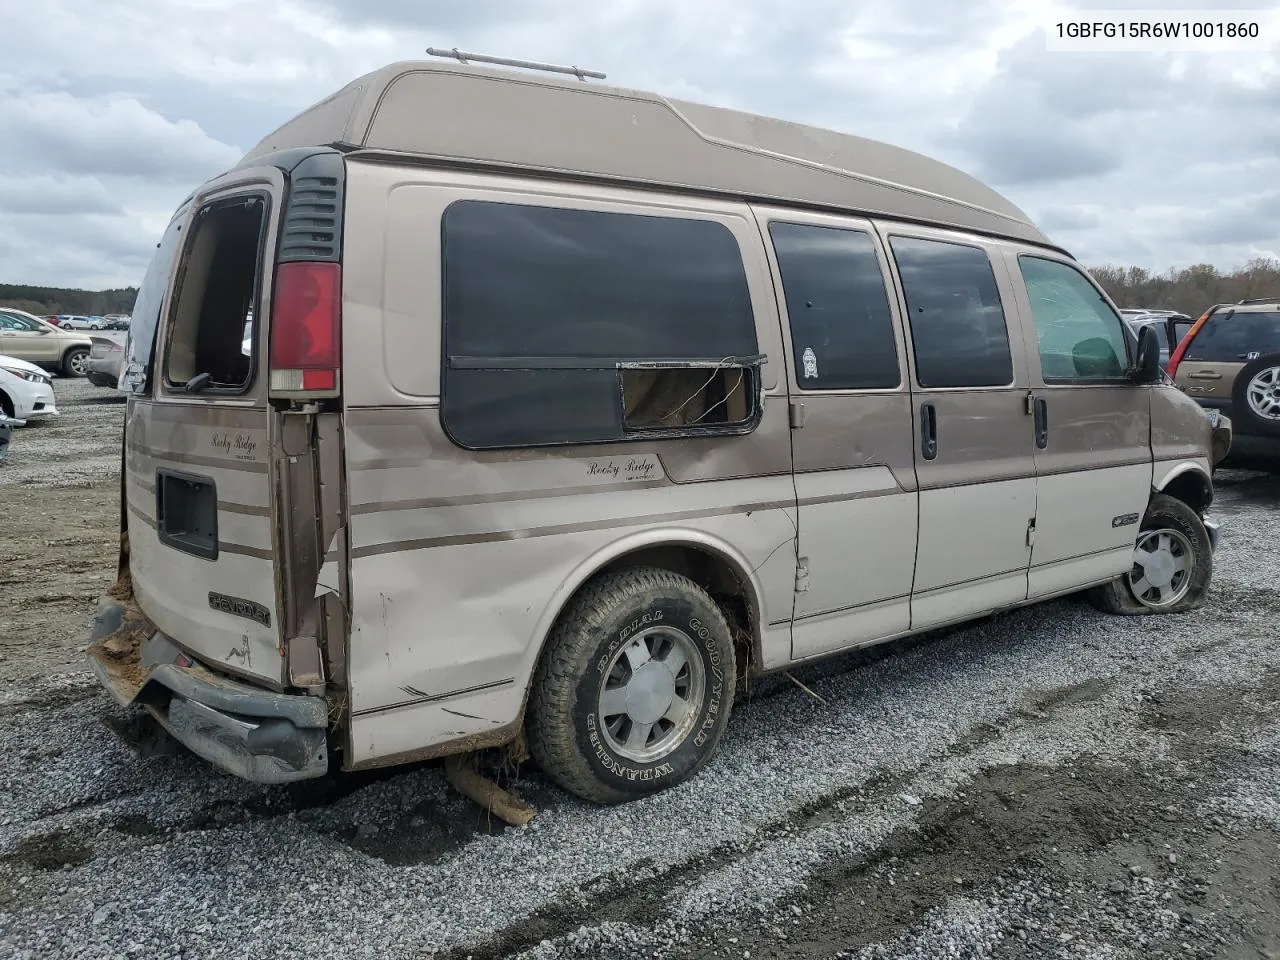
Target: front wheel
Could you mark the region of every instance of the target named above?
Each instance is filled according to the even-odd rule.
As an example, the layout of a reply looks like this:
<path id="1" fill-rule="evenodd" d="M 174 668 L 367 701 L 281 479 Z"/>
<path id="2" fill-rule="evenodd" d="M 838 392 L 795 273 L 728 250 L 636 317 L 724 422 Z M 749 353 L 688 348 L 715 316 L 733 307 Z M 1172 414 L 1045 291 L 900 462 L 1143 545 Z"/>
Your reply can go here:
<path id="1" fill-rule="evenodd" d="M 1206 598 L 1212 574 L 1212 546 L 1200 516 L 1186 503 L 1160 493 L 1152 498 L 1135 543 L 1131 569 L 1120 578 L 1090 591 L 1089 598 L 1098 609 L 1112 614 L 1133 615 L 1186 612 L 1200 607 Z"/>
<path id="2" fill-rule="evenodd" d="M 702 588 L 683 576 L 658 568 L 638 568 L 606 574 L 587 586 L 570 605 L 556 627 L 535 676 L 528 721 L 530 751 L 537 762 L 559 786 L 588 800 L 609 805 L 643 796 L 682 782 L 697 773 L 713 755 L 729 719 L 736 673 L 733 638 L 723 613 Z"/>

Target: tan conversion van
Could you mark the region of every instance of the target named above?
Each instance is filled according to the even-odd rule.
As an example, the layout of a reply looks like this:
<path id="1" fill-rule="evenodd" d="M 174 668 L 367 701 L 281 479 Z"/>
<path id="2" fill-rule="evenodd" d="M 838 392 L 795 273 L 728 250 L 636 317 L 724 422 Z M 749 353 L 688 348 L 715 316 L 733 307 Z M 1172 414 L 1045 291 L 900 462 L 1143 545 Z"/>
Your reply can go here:
<path id="1" fill-rule="evenodd" d="M 741 678 L 1088 588 L 1103 609 L 1126 614 L 1186 611 L 1203 602 L 1217 529 L 1203 517 L 1211 501 L 1209 421 L 1193 401 L 1160 379 L 1155 337 L 1133 340 L 1105 293 L 1014 206 L 965 174 L 911 152 L 830 131 L 548 75 L 413 61 L 367 74 L 271 134 L 234 169 L 201 186 L 174 215 L 140 291 L 129 342 L 120 580 L 102 606 L 90 659 L 120 702 L 141 704 L 193 751 L 238 776 L 272 783 L 509 745 L 568 790 L 597 802 L 620 802 L 688 779 L 714 755 Z"/>

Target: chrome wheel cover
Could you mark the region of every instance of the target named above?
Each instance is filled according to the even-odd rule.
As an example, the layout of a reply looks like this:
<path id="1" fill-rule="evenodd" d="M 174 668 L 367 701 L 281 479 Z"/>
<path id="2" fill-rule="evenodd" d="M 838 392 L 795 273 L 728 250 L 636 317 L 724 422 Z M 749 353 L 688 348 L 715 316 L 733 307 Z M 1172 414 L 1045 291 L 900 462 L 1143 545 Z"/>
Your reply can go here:
<path id="1" fill-rule="evenodd" d="M 597 705 L 602 735 L 609 748 L 619 755 L 636 763 L 650 763 L 668 755 L 680 746 L 696 724 L 705 697 L 704 666 L 697 645 L 689 635 L 673 627 L 661 626 L 642 631 L 632 638 L 611 658 L 599 688 Z"/>
<path id="2" fill-rule="evenodd" d="M 1154 609 L 1167 608 L 1179 602 L 1190 589 L 1195 562 L 1193 545 L 1181 531 L 1166 528 L 1146 531 L 1141 534 L 1135 546 L 1132 566 L 1127 580 L 1133 597 L 1144 606 Z"/>

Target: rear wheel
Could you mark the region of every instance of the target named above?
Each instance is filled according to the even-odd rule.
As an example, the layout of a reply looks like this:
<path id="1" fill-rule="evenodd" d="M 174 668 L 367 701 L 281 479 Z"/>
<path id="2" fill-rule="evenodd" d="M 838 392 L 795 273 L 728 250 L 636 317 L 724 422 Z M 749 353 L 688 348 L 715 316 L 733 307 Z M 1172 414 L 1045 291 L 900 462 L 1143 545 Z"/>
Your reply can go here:
<path id="1" fill-rule="evenodd" d="M 1134 547 L 1132 566 L 1127 574 L 1110 583 L 1091 590 L 1089 596 L 1094 605 L 1105 612 L 1123 615 L 1134 615 L 1184 612 L 1198 608 L 1205 600 L 1212 574 L 1212 550 L 1207 532 L 1198 514 L 1184 502 L 1162 494 L 1152 498 Z"/>
<path id="2" fill-rule="evenodd" d="M 616 803 L 650 794 L 690 778 L 712 757 L 725 728 L 732 703 L 735 668 L 733 637 L 723 614 L 705 591 L 685 577 L 657 568 L 637 568 L 600 576 L 574 599 L 555 629 L 535 677 L 528 720 L 530 752 L 552 780 L 570 792 L 597 803 Z"/>
<path id="3" fill-rule="evenodd" d="M 1269 436 L 1280 436 L 1280 354 L 1270 354 L 1251 361 L 1239 371 L 1233 390 L 1233 416 L 1241 421 L 1243 426 L 1249 427 L 1244 432 Z"/>
<path id="4" fill-rule="evenodd" d="M 78 347 L 67 351 L 62 361 L 62 372 L 68 377 L 84 377 L 88 371 L 87 365 L 90 352 L 86 349 Z"/>

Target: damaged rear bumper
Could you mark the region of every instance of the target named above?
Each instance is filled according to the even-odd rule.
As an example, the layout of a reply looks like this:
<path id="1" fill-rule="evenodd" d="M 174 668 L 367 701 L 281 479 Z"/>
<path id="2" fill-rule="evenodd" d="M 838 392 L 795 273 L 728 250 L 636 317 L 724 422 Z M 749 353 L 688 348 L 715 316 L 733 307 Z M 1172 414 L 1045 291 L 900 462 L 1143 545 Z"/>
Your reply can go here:
<path id="1" fill-rule="evenodd" d="M 119 602 L 104 602 L 96 619 L 88 652 L 95 675 L 118 703 L 143 705 L 170 734 L 199 756 L 227 772 L 257 783 L 281 783 L 319 777 L 328 771 L 328 703 L 319 697 L 275 693 L 215 674 L 194 661 L 144 619 L 130 620 L 130 611 Z"/>

